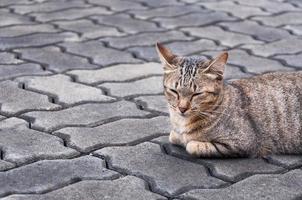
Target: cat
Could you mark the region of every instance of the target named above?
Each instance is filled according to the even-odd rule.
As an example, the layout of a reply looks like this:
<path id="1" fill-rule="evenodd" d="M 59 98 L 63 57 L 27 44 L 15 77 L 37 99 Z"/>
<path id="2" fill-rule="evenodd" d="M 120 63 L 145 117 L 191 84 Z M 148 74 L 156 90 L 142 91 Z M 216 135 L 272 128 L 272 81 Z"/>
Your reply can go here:
<path id="1" fill-rule="evenodd" d="M 201 59 L 200 57 L 183 57 L 173 54 L 171 50 L 157 42 L 156 49 L 164 69 L 163 81 L 164 91 L 168 104 L 172 129 L 169 136 L 170 143 L 183 146 L 190 155 L 201 157 L 263 157 L 273 154 L 302 154 L 302 132 L 301 128 L 302 114 L 302 72 L 273 72 L 248 78 L 225 82 L 223 75 L 228 56 L 227 52 L 222 53 L 212 60 Z"/>

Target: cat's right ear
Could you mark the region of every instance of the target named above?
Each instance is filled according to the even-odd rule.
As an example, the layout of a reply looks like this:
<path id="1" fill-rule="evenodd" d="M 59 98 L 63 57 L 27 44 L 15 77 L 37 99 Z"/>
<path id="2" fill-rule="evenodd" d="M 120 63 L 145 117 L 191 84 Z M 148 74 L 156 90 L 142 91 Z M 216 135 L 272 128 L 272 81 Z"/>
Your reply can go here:
<path id="1" fill-rule="evenodd" d="M 176 56 L 177 58 L 177 56 L 173 54 L 171 50 L 165 47 L 161 44 L 157 42 L 156 45 L 156 49 L 159 57 L 163 65 L 165 71 L 168 70 L 173 70 L 176 68 L 173 64 L 172 66 L 172 61 Z"/>

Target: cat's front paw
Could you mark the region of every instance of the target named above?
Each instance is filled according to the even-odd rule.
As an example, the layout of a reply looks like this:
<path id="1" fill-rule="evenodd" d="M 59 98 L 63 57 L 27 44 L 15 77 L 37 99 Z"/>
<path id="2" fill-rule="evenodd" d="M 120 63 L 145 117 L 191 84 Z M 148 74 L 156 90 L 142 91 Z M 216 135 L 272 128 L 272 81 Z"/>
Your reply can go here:
<path id="1" fill-rule="evenodd" d="M 173 144 L 181 145 L 181 140 L 180 135 L 173 131 L 171 131 L 169 137 L 169 142 Z"/>
<path id="2" fill-rule="evenodd" d="M 189 154 L 193 156 L 198 156 L 198 158 L 201 154 L 200 153 L 200 142 L 196 141 L 192 141 L 188 142 L 186 146 L 186 150 Z"/>

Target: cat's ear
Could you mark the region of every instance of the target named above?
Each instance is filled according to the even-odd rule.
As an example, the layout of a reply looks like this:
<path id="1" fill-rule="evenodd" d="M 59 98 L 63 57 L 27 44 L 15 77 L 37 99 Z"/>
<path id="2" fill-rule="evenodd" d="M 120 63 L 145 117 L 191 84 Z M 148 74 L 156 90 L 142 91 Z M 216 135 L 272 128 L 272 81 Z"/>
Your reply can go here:
<path id="1" fill-rule="evenodd" d="M 217 57 L 210 61 L 208 66 L 207 67 L 207 68 L 202 71 L 205 75 L 209 75 L 212 79 L 216 79 L 221 80 L 223 79 L 223 77 L 225 66 L 227 62 L 228 57 L 228 53 L 226 52 L 220 53 Z"/>
<path id="2" fill-rule="evenodd" d="M 172 66 L 172 61 L 176 56 L 177 58 L 177 56 L 173 54 L 171 50 L 165 47 L 161 44 L 157 42 L 156 45 L 156 50 L 161 61 L 164 67 L 164 70 L 173 70 L 176 68 L 173 64 Z"/>

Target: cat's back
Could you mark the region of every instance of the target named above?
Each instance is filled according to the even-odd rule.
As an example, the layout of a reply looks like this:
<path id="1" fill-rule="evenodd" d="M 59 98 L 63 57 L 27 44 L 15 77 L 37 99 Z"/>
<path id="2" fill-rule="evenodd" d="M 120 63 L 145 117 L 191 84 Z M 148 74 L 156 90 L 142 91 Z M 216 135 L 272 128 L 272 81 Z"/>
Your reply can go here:
<path id="1" fill-rule="evenodd" d="M 284 153 L 291 151 L 294 149 L 301 151 L 301 147 L 302 133 L 301 129 L 302 121 L 302 72 L 274 72 L 256 76 L 249 78 L 234 81 L 230 83 L 240 91 L 241 104 L 244 111 L 249 115 L 261 137 L 261 140 L 269 146 L 273 146 L 280 151 Z M 289 144 L 293 144 L 294 140 L 297 145 L 288 146 Z"/>

